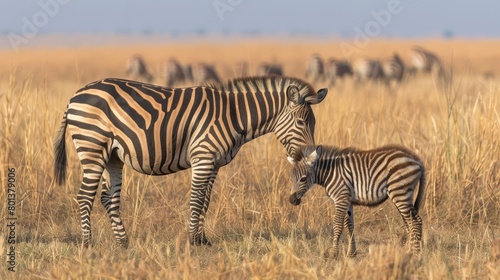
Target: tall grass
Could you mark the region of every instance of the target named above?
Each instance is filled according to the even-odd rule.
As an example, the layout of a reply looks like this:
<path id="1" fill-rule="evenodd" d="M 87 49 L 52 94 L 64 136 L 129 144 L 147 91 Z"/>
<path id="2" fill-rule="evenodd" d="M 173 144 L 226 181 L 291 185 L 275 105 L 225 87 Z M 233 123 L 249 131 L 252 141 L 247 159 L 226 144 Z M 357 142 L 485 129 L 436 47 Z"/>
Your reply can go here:
<path id="1" fill-rule="evenodd" d="M 391 202 L 372 208 L 355 207 L 355 231 L 359 252 L 356 258 L 325 259 L 323 255 L 332 244 L 333 207 L 320 187 L 312 188 L 298 208 L 289 204 L 288 165 L 283 147 L 272 135 L 267 135 L 244 146 L 233 162 L 222 169 L 217 179 L 205 227 L 213 246 L 191 247 L 187 242 L 187 223 L 189 212 L 190 170 L 163 177 L 152 177 L 138 174 L 125 167 L 121 213 L 130 237 L 130 247 L 126 250 L 116 247 L 108 218 L 97 197 L 92 215 L 93 246 L 87 250 L 81 247 L 79 211 L 75 199 L 81 179 L 81 168 L 68 138 L 69 171 L 67 184 L 57 187 L 52 176 L 52 145 L 67 101 L 77 89 L 98 76 L 120 76 L 122 64 L 130 53 L 139 51 L 132 48 L 118 49 L 115 53 L 103 48 L 109 57 L 109 65 L 100 60 L 93 64 L 87 60 L 99 50 L 93 49 L 62 50 L 59 58 L 53 56 L 53 51 L 34 51 L 18 54 L 15 64 L 0 70 L 0 165 L 1 184 L 0 201 L 6 201 L 6 175 L 8 166 L 17 168 L 17 273 L 9 273 L 3 263 L 0 272 L 0 279 L 39 278 L 43 279 L 148 278 L 219 279 L 248 278 L 278 279 L 297 278 L 313 279 L 462 278 L 499 278 L 498 260 L 491 256 L 500 236 L 500 83 L 474 74 L 491 69 L 464 55 L 469 46 L 458 48 L 454 56 L 458 61 L 470 61 L 477 71 L 455 75 L 453 84 L 443 87 L 428 77 L 418 77 L 392 90 L 377 84 L 355 85 L 348 81 L 330 90 L 325 102 L 314 108 L 317 120 L 316 139 L 318 143 L 366 148 L 392 143 L 408 146 L 421 156 L 427 169 L 426 199 L 421 214 L 424 224 L 424 246 L 422 260 L 411 257 L 406 244 L 402 245 L 403 223 Z M 217 60 L 218 67 L 230 65 L 241 57 L 240 49 L 244 49 L 252 63 L 272 59 L 267 51 L 274 50 L 275 59 L 285 64 L 285 71 L 293 76 L 303 77 L 305 59 L 316 50 L 326 53 L 329 45 L 297 44 L 289 50 L 286 43 L 262 44 L 239 43 L 232 46 L 190 45 L 174 54 L 187 59 L 195 49 L 196 59 Z M 390 55 L 387 45 L 394 47 L 398 42 L 376 42 L 371 56 Z M 6 229 L 2 226 L 0 230 L 0 252 L 7 252 Z M 347 239 L 343 236 L 340 252 L 347 252 Z M 1 210 L 0 217 L 2 224 L 6 224 L 7 210 Z M 495 51 L 482 52 L 482 57 L 493 56 Z M 164 54 L 147 52 L 157 58 Z M 411 45 L 403 40 L 398 47 Z M 230 70 L 224 76 L 231 77 Z"/>

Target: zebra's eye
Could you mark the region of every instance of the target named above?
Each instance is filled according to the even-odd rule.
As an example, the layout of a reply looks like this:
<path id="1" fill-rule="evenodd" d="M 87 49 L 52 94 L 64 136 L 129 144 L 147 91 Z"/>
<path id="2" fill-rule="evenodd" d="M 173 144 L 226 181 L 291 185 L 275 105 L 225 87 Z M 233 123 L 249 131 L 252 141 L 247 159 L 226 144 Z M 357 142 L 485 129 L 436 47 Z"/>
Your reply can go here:
<path id="1" fill-rule="evenodd" d="M 301 177 L 300 180 L 300 182 L 304 183 L 305 181 L 306 183 L 307 177 L 303 176 L 305 177 Z"/>
<path id="2" fill-rule="evenodd" d="M 305 124 L 305 122 L 301 119 L 297 119 L 297 125 L 302 126 L 306 125 Z"/>

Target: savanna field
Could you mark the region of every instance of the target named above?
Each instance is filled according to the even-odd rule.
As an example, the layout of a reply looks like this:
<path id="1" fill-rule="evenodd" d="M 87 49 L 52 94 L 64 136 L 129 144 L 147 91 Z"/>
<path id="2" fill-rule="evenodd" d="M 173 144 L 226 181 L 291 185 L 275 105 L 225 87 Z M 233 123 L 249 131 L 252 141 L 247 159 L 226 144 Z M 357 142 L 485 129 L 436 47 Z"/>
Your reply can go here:
<path id="1" fill-rule="evenodd" d="M 381 83 L 356 83 L 350 78 L 331 87 L 324 81 L 312 85 L 316 88 L 329 87 L 329 92 L 324 102 L 313 107 L 316 118 L 316 143 L 369 149 L 388 144 L 405 145 L 420 156 L 426 168 L 427 181 L 425 202 L 419 213 L 423 221 L 423 251 L 420 259 L 411 255 L 400 215 L 390 200 L 374 208 L 354 207 L 355 234 L 359 253 L 353 258 L 346 257 L 348 242 L 345 231 L 341 239 L 339 259 L 324 258 L 324 254 L 332 244 L 333 204 L 320 186 L 313 187 L 296 207 L 287 201 L 290 193 L 289 166 L 285 150 L 272 133 L 244 145 L 233 162 L 221 169 L 215 184 L 206 221 L 206 231 L 212 246 L 189 246 L 187 225 L 189 214 L 190 170 L 166 176 L 155 177 L 139 174 L 125 166 L 121 211 L 130 240 L 129 249 L 117 248 L 106 212 L 100 203 L 100 191 L 96 198 L 92 215 L 93 245 L 87 249 L 82 247 L 79 209 L 76 200 L 82 173 L 72 142 L 67 139 L 69 165 L 67 184 L 58 187 L 53 176 L 53 144 L 67 103 L 76 90 L 95 80 L 107 77 L 125 77 L 125 62 L 132 54 L 141 53 L 157 83 L 163 83 L 158 74 L 162 62 L 173 56 L 183 63 L 207 62 L 214 64 L 223 80 L 237 77 L 236 63 L 247 62 L 252 74 L 260 62 L 275 62 L 281 64 L 286 75 L 304 78 L 306 61 L 312 53 L 319 53 L 326 59 L 331 57 L 342 58 L 339 41 L 283 40 L 252 39 L 221 42 L 196 40 L 152 45 L 109 46 L 77 48 L 58 47 L 25 49 L 17 53 L 10 50 L 0 50 L 0 176 L 1 180 L 0 249 L 3 259 L 0 269 L 0 279 L 411 279 L 500 279 L 500 51 L 500 40 L 377 40 L 352 55 L 352 59 L 359 57 L 384 58 L 396 52 L 408 63 L 411 46 L 418 45 L 437 53 L 454 76 L 445 86 L 429 75 L 418 75 L 399 85 L 387 86 Z M 15 239 L 15 273 L 8 270 L 9 238 L 8 177 L 10 168 L 15 168 Z"/>

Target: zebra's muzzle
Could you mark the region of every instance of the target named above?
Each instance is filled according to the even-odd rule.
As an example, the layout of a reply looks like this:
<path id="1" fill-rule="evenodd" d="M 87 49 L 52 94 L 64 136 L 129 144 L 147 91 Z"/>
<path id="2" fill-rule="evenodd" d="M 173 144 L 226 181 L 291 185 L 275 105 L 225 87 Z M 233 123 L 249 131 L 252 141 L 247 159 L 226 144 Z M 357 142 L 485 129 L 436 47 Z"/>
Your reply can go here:
<path id="1" fill-rule="evenodd" d="M 297 198 L 296 193 L 294 193 L 290 195 L 289 200 L 290 203 L 295 206 L 299 205 L 301 203 L 301 199 L 299 198 Z"/>

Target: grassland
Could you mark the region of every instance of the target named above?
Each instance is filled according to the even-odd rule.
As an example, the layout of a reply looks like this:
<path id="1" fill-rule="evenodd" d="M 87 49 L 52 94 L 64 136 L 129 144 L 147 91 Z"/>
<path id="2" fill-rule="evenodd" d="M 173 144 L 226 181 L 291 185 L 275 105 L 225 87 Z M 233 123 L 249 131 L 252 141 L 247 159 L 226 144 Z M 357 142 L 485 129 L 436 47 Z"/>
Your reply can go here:
<path id="1" fill-rule="evenodd" d="M 112 76 L 124 77 L 125 60 L 133 53 L 141 53 L 155 73 L 162 60 L 174 55 L 182 62 L 206 61 L 214 63 L 224 78 L 235 76 L 233 65 L 240 61 L 248 62 L 252 71 L 260 61 L 275 61 L 283 64 L 287 75 L 303 77 L 306 59 L 314 52 L 330 57 L 341 57 L 338 41 L 292 41 L 251 40 L 225 43 L 196 42 L 161 45 L 36 49 L 14 53 L 8 50 L 0 51 L 0 201 L 7 202 L 7 184 L 8 168 L 16 168 L 16 239 L 16 273 L 8 272 L 6 260 L 0 266 L 0 279 L 166 279 L 439 279 L 500 279 L 500 262 L 490 255 L 500 248 L 500 65 L 499 41 L 433 40 L 419 41 L 385 40 L 374 41 L 354 56 L 385 57 L 397 50 L 407 62 L 411 46 L 418 44 L 435 51 L 454 72 L 453 84 L 441 87 L 430 77 L 417 77 L 398 87 L 389 88 L 376 84 L 354 85 L 350 80 L 331 88 L 325 101 L 314 108 L 317 120 L 316 139 L 318 143 L 366 148 L 392 143 L 408 146 L 421 156 L 427 169 L 426 199 L 421 214 L 424 224 L 424 248 L 421 260 L 410 256 L 407 245 L 401 245 L 403 231 L 401 218 L 390 202 L 375 208 L 355 208 L 355 231 L 359 252 L 357 258 L 324 259 L 323 254 L 332 243 L 333 206 L 320 187 L 313 188 L 296 208 L 289 203 L 288 166 L 284 149 L 272 135 L 266 135 L 244 146 L 235 160 L 219 172 L 205 227 L 214 246 L 191 247 L 187 242 L 188 199 L 190 188 L 190 170 L 159 178 L 141 175 L 125 168 L 122 198 L 122 217 L 132 241 L 128 250 L 116 248 L 107 216 L 97 197 L 92 217 L 94 245 L 89 249 L 82 248 L 78 208 L 75 200 L 81 179 L 81 170 L 73 148 L 69 143 L 69 180 L 64 186 L 57 186 L 52 175 L 52 145 L 67 102 L 77 89 L 96 79 Z M 8 251 L 7 209 L 0 210 L 0 252 L 4 257 Z M 343 236 L 341 250 L 346 253 L 347 239 Z"/>

